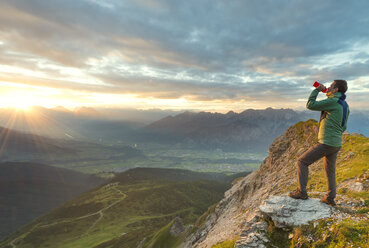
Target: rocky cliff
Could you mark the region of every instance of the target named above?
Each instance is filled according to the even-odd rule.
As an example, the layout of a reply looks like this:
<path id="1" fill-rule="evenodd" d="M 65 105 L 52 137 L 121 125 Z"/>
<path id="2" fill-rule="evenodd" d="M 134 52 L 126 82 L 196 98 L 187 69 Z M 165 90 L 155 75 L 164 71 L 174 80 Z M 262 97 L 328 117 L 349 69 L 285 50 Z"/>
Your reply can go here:
<path id="1" fill-rule="evenodd" d="M 262 163 L 259 169 L 249 175 L 234 182 L 233 186 L 225 193 L 224 197 L 216 206 L 209 209 L 196 224 L 193 232 L 187 236 L 181 247 L 276 247 L 310 247 L 324 243 L 334 242 L 339 245 L 331 247 L 344 247 L 348 243 L 354 242 L 352 247 L 367 247 L 369 220 L 368 222 L 369 188 L 368 174 L 369 170 L 369 139 L 358 135 L 344 135 L 344 144 L 341 149 L 337 161 L 337 182 L 338 186 L 337 207 L 333 208 L 318 201 L 324 194 L 326 190 L 326 181 L 322 161 L 318 161 L 310 166 L 310 174 L 308 188 L 309 198 L 315 198 L 316 205 L 322 204 L 325 210 L 316 210 L 316 212 L 326 211 L 326 215 L 319 215 L 314 219 L 310 219 L 303 223 L 294 222 L 278 223 L 276 216 L 297 219 L 301 218 L 291 215 L 304 212 L 298 207 L 300 200 L 296 200 L 292 204 L 286 194 L 297 187 L 296 162 L 298 157 L 316 142 L 318 124 L 314 119 L 304 122 L 300 122 L 290 128 L 273 142 L 269 149 L 269 155 Z M 277 201 L 275 195 L 288 202 L 282 203 Z M 271 207 L 271 201 L 278 206 Z"/>

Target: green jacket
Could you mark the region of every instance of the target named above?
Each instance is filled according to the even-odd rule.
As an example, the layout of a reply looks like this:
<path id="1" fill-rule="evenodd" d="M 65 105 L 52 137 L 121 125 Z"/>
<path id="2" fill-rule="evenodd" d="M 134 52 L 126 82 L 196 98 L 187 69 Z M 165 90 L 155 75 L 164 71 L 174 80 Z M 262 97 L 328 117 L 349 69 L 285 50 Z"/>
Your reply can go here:
<path id="1" fill-rule="evenodd" d="M 329 98 L 320 101 L 316 101 L 317 96 L 320 92 L 315 88 L 311 93 L 309 97 L 308 101 L 306 105 L 307 109 L 311 110 L 322 111 L 319 125 L 318 142 L 324 144 L 331 146 L 337 147 L 342 146 L 342 133 L 346 130 L 347 126 L 347 120 L 350 112 L 347 104 L 345 101 L 346 95 L 341 93 L 342 92 L 337 92 L 327 97 Z"/>

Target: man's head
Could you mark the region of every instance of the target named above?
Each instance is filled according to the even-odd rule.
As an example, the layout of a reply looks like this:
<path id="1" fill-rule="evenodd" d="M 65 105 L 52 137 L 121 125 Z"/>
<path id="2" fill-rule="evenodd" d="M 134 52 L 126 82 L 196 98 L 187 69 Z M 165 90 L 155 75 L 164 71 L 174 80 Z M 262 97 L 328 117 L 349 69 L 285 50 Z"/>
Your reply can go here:
<path id="1" fill-rule="evenodd" d="M 329 91 L 332 95 L 333 94 L 337 92 L 341 92 L 343 95 L 347 90 L 347 82 L 344 80 L 334 80 L 328 89 L 328 93 Z"/>

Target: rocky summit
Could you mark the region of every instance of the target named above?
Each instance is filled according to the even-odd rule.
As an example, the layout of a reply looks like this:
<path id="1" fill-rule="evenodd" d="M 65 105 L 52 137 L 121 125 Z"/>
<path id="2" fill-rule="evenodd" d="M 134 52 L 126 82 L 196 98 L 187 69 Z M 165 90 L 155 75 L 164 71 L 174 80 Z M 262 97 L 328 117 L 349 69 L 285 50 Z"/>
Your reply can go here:
<path id="1" fill-rule="evenodd" d="M 275 140 L 269 148 L 269 154 L 257 170 L 245 177 L 234 181 L 233 186 L 224 194 L 224 198 L 214 206 L 210 208 L 201 218 L 206 220 L 197 224 L 195 230 L 185 238 L 180 247 L 212 248 L 229 247 L 245 248 L 252 247 L 368 247 L 367 242 L 369 238 L 369 189 L 368 185 L 369 159 L 369 139 L 365 137 L 346 134 L 343 138 L 343 145 L 338 155 L 337 162 L 336 175 L 338 190 L 336 199 L 337 207 L 331 207 L 320 202 L 327 190 L 324 166 L 321 160 L 309 166 L 308 200 L 298 200 L 290 198 L 286 195 L 297 188 L 297 182 L 296 161 L 299 156 L 317 142 L 318 123 L 314 120 L 300 122 L 292 126 L 282 135 Z"/>

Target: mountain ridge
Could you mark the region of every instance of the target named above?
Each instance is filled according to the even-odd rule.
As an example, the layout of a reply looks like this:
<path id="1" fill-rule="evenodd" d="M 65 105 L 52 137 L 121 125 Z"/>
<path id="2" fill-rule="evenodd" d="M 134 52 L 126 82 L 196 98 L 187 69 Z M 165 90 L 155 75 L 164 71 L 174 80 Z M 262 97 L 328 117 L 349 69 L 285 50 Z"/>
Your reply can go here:
<path id="1" fill-rule="evenodd" d="M 258 232 L 264 230 L 252 229 L 249 223 L 255 223 L 260 216 L 259 206 L 272 195 L 283 195 L 297 187 L 296 164 L 296 159 L 311 146 L 317 142 L 318 123 L 314 120 L 309 120 L 305 122 L 300 122 L 292 126 L 282 135 L 275 139 L 269 149 L 269 155 L 264 160 L 258 170 L 239 180 L 226 192 L 223 199 L 204 217 L 206 221 L 196 227 L 195 231 L 187 237 L 180 247 L 195 247 L 199 248 L 222 247 L 251 247 L 242 243 L 241 238 L 250 234 L 252 230 Z M 337 197 L 339 205 L 343 212 L 338 218 L 349 220 L 356 220 L 357 225 L 345 226 L 345 222 L 341 222 L 334 218 L 317 222 L 326 226 L 328 222 L 336 223 L 332 233 L 340 236 L 333 236 L 328 240 L 329 232 L 325 234 L 325 242 L 334 242 L 341 240 L 340 242 L 355 242 L 360 245 L 368 234 L 364 232 L 362 239 L 353 239 L 342 234 L 340 228 L 350 228 L 355 232 L 362 233 L 362 226 L 369 228 L 368 214 L 369 198 L 369 180 L 365 179 L 369 172 L 369 139 L 365 137 L 359 137 L 351 135 L 344 135 L 344 143 L 338 156 L 337 163 L 337 184 L 339 189 Z M 287 232 L 267 224 L 266 232 L 270 239 L 262 247 L 284 247 L 292 245 L 294 247 L 311 247 L 314 243 L 320 243 L 324 237 L 313 233 L 319 231 L 314 225 L 306 227 L 291 227 L 294 232 Z M 321 160 L 309 166 L 310 176 L 308 187 L 308 191 L 315 196 L 323 197 L 326 187 Z M 281 243 L 273 238 L 273 233 L 269 232 L 274 232 L 282 237 L 292 236 L 292 241 L 287 238 Z M 361 190 L 359 194 L 353 186 L 344 185 L 348 182 L 353 183 L 360 180 Z M 306 237 L 313 234 L 315 239 L 309 241 Z M 345 201 L 350 201 L 353 205 L 346 205 Z M 301 229 L 309 231 L 301 235 Z M 335 248 L 344 246 L 331 246 Z M 303 244 L 308 246 L 296 246 Z M 358 218 L 355 216 L 363 216 Z"/>
<path id="2" fill-rule="evenodd" d="M 214 149 L 219 148 L 228 151 L 245 151 L 245 150 L 264 153 L 271 142 L 290 126 L 298 121 L 307 118 L 291 109 L 278 109 L 268 108 L 264 110 L 257 110 L 249 109 L 240 113 L 230 112 L 226 114 L 204 112 L 195 113 L 187 111 L 181 114 L 174 116 L 168 116 L 153 123 L 141 129 L 141 134 L 139 134 L 142 140 L 153 140 L 176 144 L 180 144 L 185 147 L 193 147 L 205 149 Z"/>

